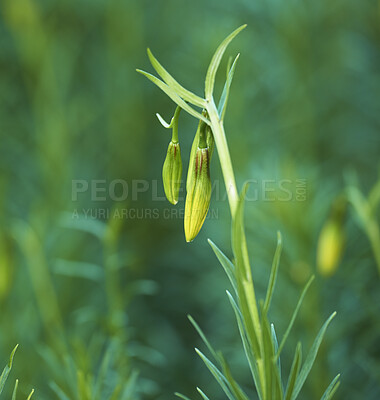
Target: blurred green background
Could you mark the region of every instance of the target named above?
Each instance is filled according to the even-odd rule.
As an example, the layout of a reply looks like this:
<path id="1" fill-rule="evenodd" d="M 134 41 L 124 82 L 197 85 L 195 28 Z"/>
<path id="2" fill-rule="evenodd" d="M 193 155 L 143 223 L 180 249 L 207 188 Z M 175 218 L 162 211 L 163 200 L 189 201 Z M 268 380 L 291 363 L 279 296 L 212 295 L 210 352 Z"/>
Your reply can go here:
<path id="1" fill-rule="evenodd" d="M 284 249 L 271 317 L 281 338 L 305 280 L 314 272 L 318 277 L 307 297 L 281 360 L 288 372 L 297 340 L 309 347 L 322 322 L 334 310 L 338 311 L 300 398 L 319 399 L 330 380 L 340 371 L 342 383 L 336 399 L 380 399 L 380 296 L 379 275 L 374 253 L 379 250 L 377 192 L 373 190 L 374 210 L 364 223 L 357 208 L 350 205 L 344 225 L 346 239 L 345 250 L 338 271 L 327 279 L 316 272 L 317 238 L 334 199 L 348 187 L 362 191 L 365 200 L 379 179 L 380 129 L 380 3 L 376 0 L 239 0 L 235 1 L 29 0 L 1 0 L 0 5 L 0 322 L 0 363 L 5 365 L 16 342 L 20 344 L 6 392 L 10 394 L 15 377 L 20 377 L 20 392 L 26 395 L 34 386 L 36 399 L 107 399 L 113 391 L 116 399 L 171 399 L 175 390 L 195 398 L 198 385 L 213 399 L 225 398 L 192 348 L 203 344 L 185 316 L 190 312 L 217 348 L 224 351 L 238 380 L 252 398 L 256 398 L 225 289 L 230 287 L 206 240 L 209 236 L 230 256 L 230 216 L 216 156 L 210 173 L 220 192 L 214 191 L 209 219 L 194 242 L 186 245 L 180 211 L 168 218 L 173 206 L 162 200 L 161 169 L 170 135 L 155 119 L 156 111 L 169 121 L 175 105 L 153 85 L 134 71 L 138 67 L 152 72 L 146 53 L 147 46 L 183 85 L 201 96 L 208 63 L 218 43 L 237 26 L 247 22 L 248 28 L 229 46 L 228 55 L 241 54 L 232 88 L 225 124 L 239 187 L 248 179 L 253 180 L 246 208 L 247 234 L 258 296 L 263 296 L 276 243 L 276 230 L 283 232 Z M 198 121 L 182 112 L 179 132 L 185 166 Z M 118 183 L 116 197 L 111 194 L 114 180 L 122 180 L 128 188 L 128 197 L 120 202 L 122 185 Z M 286 179 L 292 197 L 284 202 L 278 187 Z M 217 90 L 221 89 L 228 57 L 221 65 Z M 88 183 L 88 189 L 73 196 L 78 181 Z M 129 213 L 120 219 L 112 216 L 125 210 Z M 296 196 L 304 188 L 305 197 Z M 176 207 L 184 208 L 183 198 Z"/>

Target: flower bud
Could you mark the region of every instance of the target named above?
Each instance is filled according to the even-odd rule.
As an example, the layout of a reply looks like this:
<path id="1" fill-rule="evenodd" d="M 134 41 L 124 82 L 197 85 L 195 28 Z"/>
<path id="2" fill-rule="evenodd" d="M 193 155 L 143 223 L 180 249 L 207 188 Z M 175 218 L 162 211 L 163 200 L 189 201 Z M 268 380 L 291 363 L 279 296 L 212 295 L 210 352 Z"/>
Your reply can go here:
<path id="1" fill-rule="evenodd" d="M 182 165 L 180 147 L 179 142 L 175 143 L 174 144 L 172 140 L 169 144 L 165 161 L 163 166 L 162 175 L 165 194 L 168 200 L 173 204 L 177 204 L 178 200 L 180 185 L 181 185 Z"/>
<path id="2" fill-rule="evenodd" d="M 346 209 L 345 200 L 340 197 L 333 206 L 331 214 L 329 218 L 324 225 L 321 231 L 318 242 L 317 253 L 317 269 L 322 276 L 328 277 L 333 275 L 336 271 L 341 260 L 345 242 L 344 226 L 344 218 Z"/>
<path id="3" fill-rule="evenodd" d="M 194 170 L 195 156 L 199 143 L 200 139 L 200 133 L 202 129 L 205 133 L 206 141 L 206 146 L 209 151 L 209 161 L 210 163 L 213 152 L 214 146 L 214 138 L 210 127 L 200 120 L 198 126 L 193 142 L 190 155 L 189 166 L 186 185 L 186 190 L 189 191 L 189 182 L 192 175 L 192 171 Z M 201 113 L 206 116 L 205 112 Z"/>
<path id="4" fill-rule="evenodd" d="M 164 163 L 162 173 L 164 189 L 167 198 L 173 205 L 177 204 L 181 182 L 182 166 L 180 147 L 178 140 L 178 119 L 181 109 L 178 105 L 170 124 L 166 123 L 164 119 L 158 114 L 156 114 L 158 119 L 163 126 L 168 129 L 172 129 L 172 138 L 169 144 L 166 157 Z"/>
<path id="5" fill-rule="evenodd" d="M 204 222 L 209 208 L 211 196 L 210 163 L 211 160 L 210 149 L 207 145 L 206 134 L 206 126 L 201 124 L 198 134 L 199 134 L 199 142 L 195 150 L 191 156 L 187 180 L 187 194 L 185 208 L 184 226 L 186 241 L 189 242 L 195 238 L 199 232 Z"/>

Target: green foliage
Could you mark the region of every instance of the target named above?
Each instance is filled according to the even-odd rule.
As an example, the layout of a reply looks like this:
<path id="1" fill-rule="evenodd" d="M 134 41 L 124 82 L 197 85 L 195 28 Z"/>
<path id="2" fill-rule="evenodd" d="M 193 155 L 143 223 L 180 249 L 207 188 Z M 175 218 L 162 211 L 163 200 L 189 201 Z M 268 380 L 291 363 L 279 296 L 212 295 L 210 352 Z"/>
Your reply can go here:
<path id="1" fill-rule="evenodd" d="M 335 312 L 328 318 L 317 335 L 304 363 L 301 368 L 301 345 L 297 346 L 286 390 L 284 391 L 281 378 L 280 354 L 288 337 L 305 295 L 314 277 L 310 278 L 303 291 L 280 345 L 278 344 L 273 324 L 269 323 L 268 314 L 278 273 L 282 243 L 281 234 L 278 232 L 278 241 L 270 276 L 265 301 L 260 303 L 260 314 L 257 306 L 244 226 L 244 202 L 249 185 L 245 185 L 239 198 L 237 199 L 236 186 L 222 121 L 225 110 L 226 100 L 232 80 L 235 62 L 230 68 L 220 102 L 222 106 L 216 111 L 213 94 L 216 74 L 223 55 L 229 43 L 246 26 L 243 25 L 226 38 L 217 49 L 211 61 L 205 80 L 205 100 L 199 98 L 177 83 L 153 56 L 148 49 L 148 54 L 152 65 L 167 84 L 168 88 L 160 81 L 143 71 L 137 70 L 152 81 L 180 106 L 185 99 L 199 106 L 205 107 L 210 118 L 207 122 L 210 126 L 215 140 L 228 194 L 232 217 L 232 247 L 234 255 L 234 263 L 230 261 L 213 242 L 209 242 L 226 273 L 236 293 L 236 300 L 228 293 L 237 321 L 245 352 L 252 374 L 259 400 L 282 399 L 296 400 L 312 368 L 327 327 L 336 314 Z M 219 368 L 198 349 L 194 349 L 211 373 L 229 400 L 247 400 L 248 398 L 232 375 L 223 355 L 215 351 L 197 323 L 189 316 L 190 321 L 198 332 L 217 364 Z M 340 381 L 335 377 L 324 396 L 332 396 Z M 203 399 L 209 399 L 200 388 L 197 389 Z M 197 114 L 187 108 L 188 113 L 197 118 Z"/>

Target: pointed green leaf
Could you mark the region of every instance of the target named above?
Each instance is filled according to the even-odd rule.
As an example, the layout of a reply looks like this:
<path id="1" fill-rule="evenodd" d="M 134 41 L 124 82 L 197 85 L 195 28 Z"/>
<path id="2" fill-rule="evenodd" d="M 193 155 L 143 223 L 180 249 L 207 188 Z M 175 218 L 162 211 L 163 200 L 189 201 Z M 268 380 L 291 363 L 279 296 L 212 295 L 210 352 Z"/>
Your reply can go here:
<path id="1" fill-rule="evenodd" d="M 236 294 L 237 294 L 237 286 L 235 276 L 234 266 L 232 262 L 224 254 L 217 246 L 216 244 L 209 239 L 208 238 L 208 242 L 226 273 L 233 287 Z"/>
<path id="2" fill-rule="evenodd" d="M 217 71 L 223 55 L 227 47 L 237 34 L 247 26 L 243 25 L 230 34 L 219 46 L 216 51 L 210 63 L 207 73 L 205 83 L 205 95 L 207 100 L 211 100 L 214 86 L 216 73 Z"/>
<path id="3" fill-rule="evenodd" d="M 199 107 L 204 107 L 206 103 L 204 99 L 194 94 L 180 85 L 167 71 L 158 61 L 151 52 L 149 48 L 147 50 L 148 56 L 153 67 L 166 84 L 170 87 L 181 97 L 185 100 Z"/>
<path id="4" fill-rule="evenodd" d="M 229 384 L 229 387 L 234 396 L 236 400 L 249 400 L 247 396 L 233 377 L 230 369 L 226 361 L 222 355 L 220 356 L 221 360 L 222 368 L 223 373 Z"/>
<path id="5" fill-rule="evenodd" d="M 16 400 L 17 395 L 18 383 L 19 383 L 18 379 L 16 379 L 14 389 L 12 395 L 12 400 Z"/>
<path id="6" fill-rule="evenodd" d="M 205 394 L 198 386 L 197 389 L 197 390 L 200 394 L 204 400 L 210 400 Z"/>
<path id="7" fill-rule="evenodd" d="M 340 374 L 338 374 L 333 380 L 328 387 L 321 398 L 321 400 L 331 400 L 334 394 L 338 388 L 340 384 L 339 377 L 340 379 Z"/>
<path id="8" fill-rule="evenodd" d="M 30 400 L 32 396 L 33 395 L 35 390 L 33 388 L 29 395 L 27 399 L 28 400 Z"/>
<path id="9" fill-rule="evenodd" d="M 174 395 L 184 400 L 191 400 L 190 398 L 184 395 L 177 392 L 175 392 Z"/>
<path id="10" fill-rule="evenodd" d="M 216 366 L 198 349 L 196 347 L 195 350 L 202 360 L 211 373 L 219 384 L 224 392 L 230 400 L 235 400 L 227 385 L 227 381 L 226 379 Z"/>
<path id="11" fill-rule="evenodd" d="M 220 361 L 218 356 L 216 352 L 211 345 L 207 339 L 205 335 L 199 326 L 196 322 L 192 317 L 193 316 L 189 315 L 187 317 L 198 333 L 201 338 L 216 361 Z"/>
<path id="12" fill-rule="evenodd" d="M 245 353 L 251 372 L 255 385 L 258 395 L 260 400 L 263 398 L 262 396 L 259 378 L 256 361 L 250 344 L 247 338 L 247 335 L 243 325 L 242 315 L 235 301 L 229 291 L 226 291 L 228 297 L 232 307 L 234 311 L 238 326 L 239 331 L 243 345 Z"/>
<path id="13" fill-rule="evenodd" d="M 296 382 L 297 377 L 299 372 L 302 360 L 302 350 L 301 343 L 298 343 L 296 349 L 288 381 L 286 390 L 285 395 L 285 400 L 289 400 L 293 397 L 292 396 Z"/>
<path id="14" fill-rule="evenodd" d="M 238 294 L 239 304 L 248 338 L 251 344 L 256 359 L 260 357 L 260 351 L 258 339 L 261 335 L 260 330 L 260 324 L 253 284 L 245 234 L 243 217 L 244 213 L 244 201 L 248 186 L 246 182 L 240 195 L 239 200 L 232 224 L 232 245 L 235 262 L 235 270 L 238 289 Z"/>
<path id="15" fill-rule="evenodd" d="M 272 265 L 270 277 L 265 301 L 263 309 L 264 313 L 267 313 L 269 309 L 272 298 L 277 277 L 280 259 L 281 255 L 282 247 L 282 237 L 280 232 L 278 230 L 277 235 L 277 246 L 274 257 Z"/>
<path id="16" fill-rule="evenodd" d="M 337 312 L 334 312 L 327 320 L 322 327 L 317 336 L 306 358 L 299 375 L 297 378 L 295 388 L 292 396 L 292 400 L 294 400 L 298 395 L 303 386 L 304 383 L 313 365 L 315 360 L 321 343 L 328 326 L 331 321 L 335 316 Z"/>
<path id="17" fill-rule="evenodd" d="M 160 80 L 156 77 L 144 71 L 137 69 L 137 73 L 138 72 L 145 76 L 150 80 L 157 86 L 166 94 L 179 106 L 186 111 L 191 115 L 198 119 L 200 119 L 206 123 L 206 124 L 210 124 L 207 118 L 206 118 L 187 104 L 175 91 L 166 84 Z"/>
<path id="18" fill-rule="evenodd" d="M 220 117 L 221 120 L 224 120 L 230 89 L 236 66 L 237 61 L 240 55 L 239 53 L 234 60 L 229 70 L 226 82 L 225 83 L 223 90 L 218 106 L 218 113 Z"/>
<path id="19" fill-rule="evenodd" d="M 274 354 L 277 354 L 278 350 L 278 343 L 276 334 L 273 322 L 271 325 L 271 333 L 274 349 Z M 276 362 L 276 359 L 272 360 L 276 363 L 277 361 L 277 367 L 279 375 L 279 379 L 281 383 L 281 363 L 280 358 L 279 356 Z"/>
<path id="20" fill-rule="evenodd" d="M 311 284 L 314 279 L 314 276 L 312 276 L 306 284 L 302 292 L 290 322 L 288 327 L 284 335 L 276 355 L 276 360 L 278 359 L 287 339 L 292 328 L 296 318 L 299 310 L 307 291 Z"/>
<path id="21" fill-rule="evenodd" d="M 12 368 L 13 360 L 15 353 L 18 347 L 18 345 L 17 344 L 11 353 L 10 358 L 8 363 L 5 367 L 0 377 L 0 394 L 1 394 L 4 388 L 5 383 L 9 375 Z"/>

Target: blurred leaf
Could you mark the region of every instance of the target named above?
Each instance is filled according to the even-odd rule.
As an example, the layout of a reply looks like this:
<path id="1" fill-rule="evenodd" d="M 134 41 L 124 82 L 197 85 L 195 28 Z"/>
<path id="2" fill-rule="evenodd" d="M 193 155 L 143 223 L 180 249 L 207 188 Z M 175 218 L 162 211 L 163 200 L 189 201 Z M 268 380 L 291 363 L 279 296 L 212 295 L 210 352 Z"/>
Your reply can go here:
<path id="1" fill-rule="evenodd" d="M 12 368 L 13 360 L 15 353 L 18 347 L 18 344 L 17 344 L 11 353 L 10 358 L 8 363 L 3 370 L 2 374 L 0 376 L 0 394 L 1 394 L 4 388 L 5 383 L 9 375 Z"/>
<path id="2" fill-rule="evenodd" d="M 313 365 L 319 349 L 321 343 L 324 335 L 329 324 L 336 314 L 335 311 L 327 320 L 319 332 L 306 358 L 299 375 L 298 375 L 295 386 L 293 394 L 291 398 L 294 400 L 298 395 Z"/>

